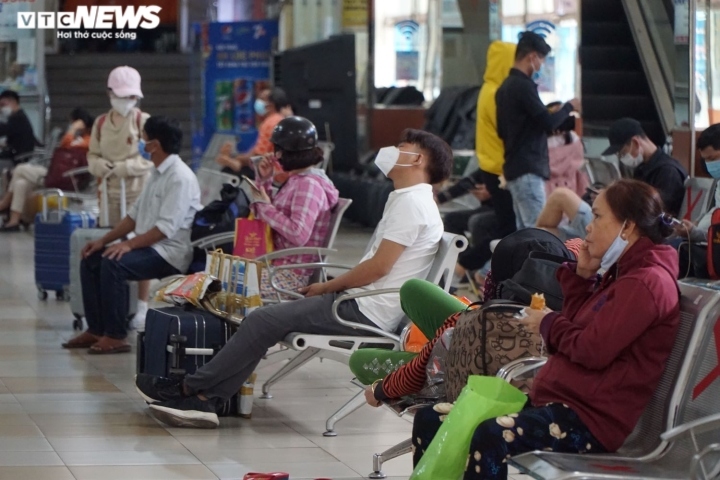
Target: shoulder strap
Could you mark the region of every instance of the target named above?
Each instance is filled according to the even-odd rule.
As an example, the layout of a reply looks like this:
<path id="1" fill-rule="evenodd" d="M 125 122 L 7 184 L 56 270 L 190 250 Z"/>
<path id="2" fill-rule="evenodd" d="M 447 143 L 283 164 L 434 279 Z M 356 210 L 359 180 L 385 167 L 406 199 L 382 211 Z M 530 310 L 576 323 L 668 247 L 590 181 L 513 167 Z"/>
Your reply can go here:
<path id="1" fill-rule="evenodd" d="M 101 140 L 101 130 L 106 120 L 107 114 L 103 114 L 98 118 L 97 122 L 97 126 L 96 135 L 98 142 Z"/>
<path id="2" fill-rule="evenodd" d="M 138 141 L 141 137 L 142 135 L 142 130 L 141 126 L 142 120 L 142 112 L 140 109 L 136 109 L 136 124 L 138 132 Z"/>

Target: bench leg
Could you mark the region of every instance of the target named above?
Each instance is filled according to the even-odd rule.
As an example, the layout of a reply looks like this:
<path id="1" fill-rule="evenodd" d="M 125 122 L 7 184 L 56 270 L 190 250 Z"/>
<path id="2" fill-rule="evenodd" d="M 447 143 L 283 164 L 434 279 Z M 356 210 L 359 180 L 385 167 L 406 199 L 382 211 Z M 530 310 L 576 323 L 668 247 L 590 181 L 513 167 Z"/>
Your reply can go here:
<path id="1" fill-rule="evenodd" d="M 293 359 L 299 354 L 295 351 L 287 348 L 283 348 L 283 349 L 275 351 L 267 355 L 262 359 L 260 365 L 259 363 L 258 369 L 268 367 L 280 362 Z"/>
<path id="2" fill-rule="evenodd" d="M 375 454 L 373 457 L 373 467 L 374 471 L 368 475 L 368 478 L 373 479 L 383 479 L 387 477 L 382 471 L 382 467 L 383 463 L 397 457 L 412 452 L 412 439 L 408 439 L 379 454 Z"/>
<path id="3" fill-rule="evenodd" d="M 345 404 L 326 421 L 326 432 L 322 433 L 324 437 L 334 437 L 338 435 L 334 430 L 334 424 L 349 415 L 364 405 L 366 402 L 364 395 L 365 390 L 363 389 Z"/>
<path id="4" fill-rule="evenodd" d="M 269 392 L 272 385 L 276 383 L 286 376 L 302 366 L 308 362 L 316 356 L 320 350 L 316 348 L 309 348 L 304 350 L 295 356 L 290 362 L 285 365 L 273 375 L 263 384 L 262 389 L 263 395 L 259 398 L 267 399 L 271 399 L 272 397 Z"/>

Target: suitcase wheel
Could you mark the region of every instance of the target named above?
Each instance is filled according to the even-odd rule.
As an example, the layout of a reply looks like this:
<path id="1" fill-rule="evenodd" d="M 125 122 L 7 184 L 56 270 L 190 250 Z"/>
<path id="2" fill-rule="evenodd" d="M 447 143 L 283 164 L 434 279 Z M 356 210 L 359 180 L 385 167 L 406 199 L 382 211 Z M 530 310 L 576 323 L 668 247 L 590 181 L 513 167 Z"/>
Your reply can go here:
<path id="1" fill-rule="evenodd" d="M 68 291 L 62 290 L 58 290 L 60 291 L 56 291 L 56 300 L 69 302 L 70 300 L 70 295 Z"/>
<path id="2" fill-rule="evenodd" d="M 38 289 L 38 299 L 43 300 L 47 300 L 48 296 L 48 292 L 42 289 Z"/>
<path id="3" fill-rule="evenodd" d="M 83 330 L 83 323 L 82 318 L 75 318 L 73 321 L 73 329 L 79 331 Z"/>

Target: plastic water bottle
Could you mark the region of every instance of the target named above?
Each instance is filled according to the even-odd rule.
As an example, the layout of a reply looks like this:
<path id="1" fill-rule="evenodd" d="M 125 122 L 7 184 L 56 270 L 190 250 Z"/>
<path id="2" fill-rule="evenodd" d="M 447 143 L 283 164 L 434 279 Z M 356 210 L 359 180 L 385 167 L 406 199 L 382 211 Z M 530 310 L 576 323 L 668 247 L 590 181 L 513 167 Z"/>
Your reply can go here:
<path id="1" fill-rule="evenodd" d="M 240 417 L 250 419 L 252 412 L 254 396 L 254 384 L 257 377 L 257 373 L 252 373 L 251 375 L 241 387 L 240 392 L 240 396 L 238 404 L 239 414 Z"/>

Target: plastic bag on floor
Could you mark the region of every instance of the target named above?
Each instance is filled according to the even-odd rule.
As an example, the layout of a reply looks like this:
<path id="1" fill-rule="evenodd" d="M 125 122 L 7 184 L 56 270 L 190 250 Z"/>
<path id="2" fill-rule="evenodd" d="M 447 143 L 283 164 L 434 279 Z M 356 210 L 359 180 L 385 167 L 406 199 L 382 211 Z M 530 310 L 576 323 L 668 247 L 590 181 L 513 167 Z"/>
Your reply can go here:
<path id="1" fill-rule="evenodd" d="M 462 477 L 465 468 L 472 436 L 477 426 L 486 420 L 500 416 L 507 415 L 521 411 L 527 401 L 527 396 L 519 390 L 498 377 L 470 376 L 467 384 L 463 389 L 454 406 L 415 469 L 409 480 L 456 480 Z"/>

